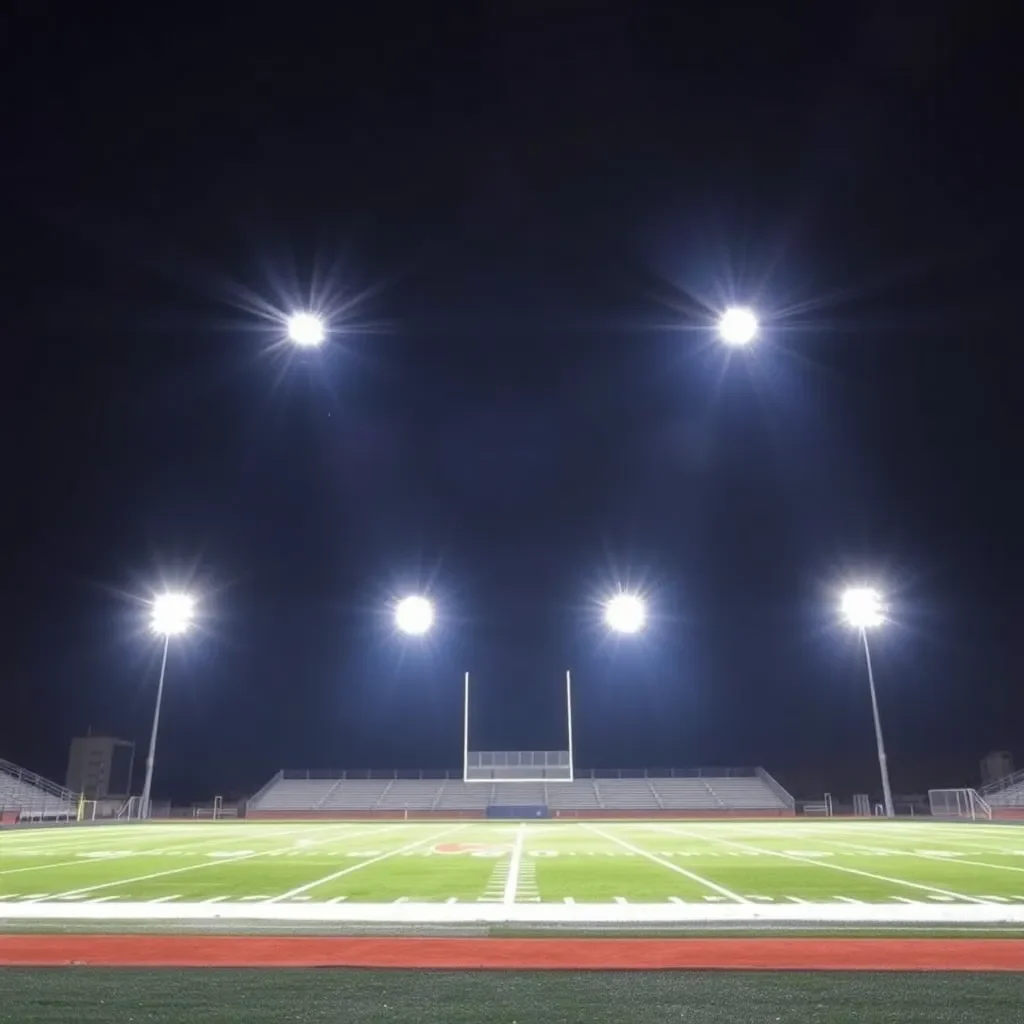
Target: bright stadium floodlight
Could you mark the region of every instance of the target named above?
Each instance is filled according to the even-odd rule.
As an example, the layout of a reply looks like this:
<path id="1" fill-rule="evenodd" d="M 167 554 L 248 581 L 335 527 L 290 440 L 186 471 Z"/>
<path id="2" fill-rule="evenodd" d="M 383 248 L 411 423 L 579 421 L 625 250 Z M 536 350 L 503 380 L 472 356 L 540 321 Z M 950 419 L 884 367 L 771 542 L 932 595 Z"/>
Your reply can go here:
<path id="1" fill-rule="evenodd" d="M 744 347 L 756 339 L 759 329 L 758 319 L 753 311 L 745 307 L 731 307 L 722 314 L 718 322 L 718 331 L 720 339 L 726 344 L 733 347 Z"/>
<path id="2" fill-rule="evenodd" d="M 395 624 L 402 633 L 414 636 L 421 636 L 429 632 L 434 622 L 434 611 L 433 604 L 425 597 L 415 595 L 403 598 L 395 605 Z"/>
<path id="3" fill-rule="evenodd" d="M 840 612 L 847 625 L 857 630 L 861 639 L 865 655 L 875 731 L 877 752 L 882 782 L 885 811 L 887 817 L 891 818 L 895 816 L 883 736 L 877 699 L 867 631 L 883 624 L 886 620 L 883 598 L 879 591 L 871 587 L 858 586 L 846 588 L 841 598 Z"/>
<path id="4" fill-rule="evenodd" d="M 141 817 L 149 817 L 151 808 L 151 791 L 157 739 L 169 646 L 171 636 L 184 634 L 193 622 L 195 611 L 195 599 L 189 594 L 178 592 L 169 592 L 159 596 L 152 602 L 150 626 L 154 633 L 164 638 L 162 658 L 143 788 L 140 813 Z"/>
<path id="5" fill-rule="evenodd" d="M 644 601 L 637 595 L 623 592 L 612 596 L 605 604 L 605 621 L 608 628 L 615 632 L 623 634 L 635 634 L 643 630 L 646 624 L 646 609 Z"/>
<path id="6" fill-rule="evenodd" d="M 317 315 L 309 313 L 298 313 L 291 316 L 288 321 L 288 335 L 290 340 L 299 347 L 308 348 L 316 347 L 324 342 L 326 334 L 323 320 Z"/>
<path id="7" fill-rule="evenodd" d="M 882 598 L 879 592 L 872 587 L 849 587 L 843 594 L 841 601 L 841 612 L 846 623 L 856 629 L 867 629 L 876 628 L 885 622 L 885 613 Z"/>

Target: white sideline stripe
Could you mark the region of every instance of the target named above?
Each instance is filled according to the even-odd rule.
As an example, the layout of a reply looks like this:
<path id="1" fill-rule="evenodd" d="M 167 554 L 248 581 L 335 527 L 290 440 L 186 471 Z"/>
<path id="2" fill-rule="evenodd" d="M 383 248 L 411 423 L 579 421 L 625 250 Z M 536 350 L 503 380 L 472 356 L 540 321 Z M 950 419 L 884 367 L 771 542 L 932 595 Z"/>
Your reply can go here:
<path id="1" fill-rule="evenodd" d="M 745 904 L 750 903 L 741 896 L 722 886 L 645 850 L 589 824 L 581 823 L 582 827 L 647 859 L 706 887 L 738 903 Z"/>
<path id="2" fill-rule="evenodd" d="M 508 904 L 515 903 L 525 836 L 525 827 L 521 824 L 518 828 L 510 859 L 502 897 L 504 903 Z"/>
<path id="3" fill-rule="evenodd" d="M 132 884 L 183 873 L 209 867 L 235 863 L 267 855 L 272 851 L 257 851 L 227 858 L 218 858 L 196 864 L 175 868 L 140 876 L 136 876 L 79 888 L 56 894 L 53 898 L 58 899 L 85 894 L 107 888 Z M 278 835 L 290 835 L 310 831 L 308 827 L 278 833 Z M 333 836 L 328 839 L 310 841 L 309 846 L 333 840 Z M 351 835 L 362 834 L 357 832 Z"/>
<path id="4" fill-rule="evenodd" d="M 292 899 L 316 887 L 327 883 L 369 866 L 390 859 L 407 851 L 421 847 L 455 831 L 463 829 L 466 825 L 458 825 L 445 829 L 428 837 L 360 862 L 308 883 L 266 901 L 265 904 L 274 904 L 282 900 Z"/>
<path id="5" fill-rule="evenodd" d="M 839 865 L 811 857 L 804 857 L 781 851 L 771 850 L 715 837 L 712 841 L 721 844 L 735 847 L 755 854 L 784 858 L 795 862 L 814 865 L 823 868 L 869 878 L 873 880 L 909 887 L 922 891 L 936 893 L 975 904 L 987 904 L 986 900 L 944 889 L 877 874 L 859 869 Z M 693 838 L 695 834 L 665 826 L 666 830 L 678 835 L 687 835 Z M 658 829 L 663 826 L 653 826 Z"/>
<path id="6" fill-rule="evenodd" d="M 197 921 L 356 922 L 398 924 L 573 923 L 631 924 L 686 923 L 775 923 L 906 925 L 1024 925 L 1024 905 L 903 903 L 873 904 L 838 902 L 809 905 L 782 904 L 686 903 L 667 902 L 654 904 L 576 903 L 568 896 L 565 902 L 515 904 L 464 902 L 453 904 L 437 902 L 381 903 L 223 903 L 210 906 L 203 903 L 87 902 L 63 904 L 43 903 L 12 903 L 3 905 L 4 921 Z"/>

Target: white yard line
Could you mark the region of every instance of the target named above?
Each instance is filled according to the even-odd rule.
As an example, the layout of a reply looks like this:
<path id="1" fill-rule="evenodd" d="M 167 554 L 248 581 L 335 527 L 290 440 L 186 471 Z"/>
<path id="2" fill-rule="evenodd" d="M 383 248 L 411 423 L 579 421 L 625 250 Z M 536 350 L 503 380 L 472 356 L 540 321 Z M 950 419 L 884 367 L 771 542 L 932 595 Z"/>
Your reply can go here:
<path id="1" fill-rule="evenodd" d="M 213 859 L 199 863 L 142 875 L 119 879 L 90 886 L 82 887 L 55 894 L 46 899 L 59 899 L 93 892 L 109 888 L 143 882 L 206 868 L 241 862 L 269 855 L 272 851 L 267 850 L 246 853 L 226 858 Z M 310 840 L 310 846 L 333 841 L 338 837 L 333 835 L 321 840 Z M 305 828 L 292 830 L 279 834 L 290 835 L 310 831 L 307 825 Z M 357 832 L 350 835 L 365 834 L 365 829 L 363 833 Z"/>
<path id="2" fill-rule="evenodd" d="M 507 876 L 504 887 L 503 898 L 505 904 L 515 903 L 525 836 L 525 826 L 521 824 L 518 828 L 510 859 Z"/>
<path id="3" fill-rule="evenodd" d="M 350 866 L 265 901 L 265 904 L 273 904 L 296 897 L 316 887 L 327 883 L 377 863 L 390 859 L 403 853 L 421 847 L 455 831 L 465 828 L 465 825 L 458 825 L 447 829 L 421 840 L 416 841 L 388 852 Z"/>
<path id="4" fill-rule="evenodd" d="M 1005 870 L 1015 872 L 1024 872 L 1024 867 L 1011 865 L 998 865 L 979 862 L 972 860 L 966 860 L 959 856 L 949 857 L 938 854 L 871 846 L 837 840 L 819 839 L 818 841 L 850 850 L 871 853 L 879 853 L 896 856 L 913 857 L 948 864 L 958 864 L 995 870 Z"/>
<path id="5" fill-rule="evenodd" d="M 581 827 L 597 835 L 676 873 L 681 875 L 738 903 L 745 904 L 750 902 L 743 897 L 712 881 L 662 858 L 592 825 L 581 823 Z"/>
<path id="6" fill-rule="evenodd" d="M 951 891 L 946 889 L 925 885 L 849 867 L 834 864 L 818 859 L 780 851 L 776 851 L 720 838 L 707 834 L 694 833 L 668 826 L 652 826 L 677 835 L 685 835 L 692 838 L 728 846 L 750 853 L 767 856 L 773 856 L 799 863 L 806 864 L 888 883 L 953 897 L 970 903 L 987 904 L 986 900 Z"/>

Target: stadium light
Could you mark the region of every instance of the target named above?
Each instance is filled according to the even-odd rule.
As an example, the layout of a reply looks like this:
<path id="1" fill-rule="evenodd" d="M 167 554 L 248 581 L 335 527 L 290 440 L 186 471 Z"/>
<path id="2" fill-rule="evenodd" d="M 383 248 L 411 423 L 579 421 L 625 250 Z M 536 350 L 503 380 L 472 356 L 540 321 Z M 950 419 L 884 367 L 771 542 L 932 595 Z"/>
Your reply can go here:
<path id="1" fill-rule="evenodd" d="M 425 597 L 416 595 L 406 597 L 399 601 L 395 607 L 395 625 L 403 633 L 414 636 L 421 636 L 427 633 L 433 626 L 435 617 L 433 604 Z"/>
<path id="2" fill-rule="evenodd" d="M 611 597 L 605 604 L 604 615 L 606 624 L 612 631 L 623 634 L 635 634 L 643 630 L 646 624 L 646 607 L 642 598 L 634 594 L 622 592 Z"/>
<path id="3" fill-rule="evenodd" d="M 847 625 L 857 630 L 861 639 L 865 655 L 875 731 L 877 752 L 882 782 L 886 817 L 891 818 L 895 816 L 883 737 L 869 646 L 866 631 L 882 625 L 886 620 L 884 602 L 880 592 L 871 587 L 857 586 L 848 588 L 843 593 L 840 604 L 840 611 Z"/>
<path id="4" fill-rule="evenodd" d="M 195 613 L 195 599 L 187 593 L 170 592 L 159 596 L 152 602 L 150 623 L 152 631 L 164 639 L 162 658 L 148 754 L 146 764 L 146 772 L 141 801 L 141 816 L 150 817 L 151 788 L 155 761 L 155 755 L 170 638 L 185 633 L 192 624 Z"/>
<path id="5" fill-rule="evenodd" d="M 754 341 L 758 335 L 759 327 L 758 319 L 753 311 L 745 307 L 731 307 L 722 314 L 718 322 L 718 331 L 720 339 L 726 344 L 733 347 L 743 347 Z"/>
<path id="6" fill-rule="evenodd" d="M 308 348 L 316 347 L 324 342 L 326 334 L 323 320 L 317 315 L 309 313 L 298 313 L 291 316 L 288 321 L 288 335 L 290 340 L 299 347 Z"/>

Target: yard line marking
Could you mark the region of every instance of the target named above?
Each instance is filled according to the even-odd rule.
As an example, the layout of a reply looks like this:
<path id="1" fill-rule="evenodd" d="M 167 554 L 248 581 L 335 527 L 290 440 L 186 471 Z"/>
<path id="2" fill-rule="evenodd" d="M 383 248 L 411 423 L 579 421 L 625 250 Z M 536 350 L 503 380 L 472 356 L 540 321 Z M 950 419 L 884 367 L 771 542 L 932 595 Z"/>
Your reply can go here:
<path id="1" fill-rule="evenodd" d="M 426 838 L 412 842 L 393 851 L 383 853 L 373 858 L 358 863 L 298 887 L 264 902 L 270 904 L 293 898 L 321 885 L 345 876 L 351 873 L 392 858 L 399 855 L 407 850 L 415 849 L 436 841 L 440 838 L 451 833 L 465 828 L 464 824 L 445 829 Z"/>
<path id="2" fill-rule="evenodd" d="M 821 859 L 804 857 L 780 851 L 776 851 L 711 836 L 711 841 L 721 844 L 735 847 L 741 850 L 762 855 L 778 857 L 800 863 L 812 865 L 828 870 L 832 870 L 916 889 L 922 891 L 936 893 L 971 903 L 991 905 L 983 899 L 944 889 L 877 874 L 859 869 L 838 865 Z M 688 835 L 692 838 L 703 838 L 703 836 L 666 826 L 665 830 L 677 835 Z M 658 829 L 662 826 L 651 826 Z"/>
<path id="3" fill-rule="evenodd" d="M 914 905 L 921 905 L 921 901 L 913 900 L 903 897 L 896 896 L 891 898 L 894 902 L 898 902 L 903 904 Z"/>
<path id="4" fill-rule="evenodd" d="M 677 904 L 685 904 L 685 901 L 678 897 L 674 896 L 670 896 L 668 899 L 669 902 Z"/>
<path id="5" fill-rule="evenodd" d="M 503 893 L 503 903 L 510 904 L 515 902 L 519 875 L 523 852 L 525 833 L 525 827 L 521 824 L 517 831 L 508 867 Z"/>
<path id="6" fill-rule="evenodd" d="M 900 850 L 878 847 L 871 847 L 860 844 L 835 840 L 821 840 L 832 845 L 854 850 L 868 852 L 883 853 L 891 855 L 916 857 L 922 859 L 998 870 L 1006 870 L 1016 872 L 1024 872 L 1024 867 L 1009 865 L 998 865 L 966 860 L 959 856 L 954 858 L 939 854 L 934 854 L 920 851 Z"/>
<path id="7" fill-rule="evenodd" d="M 749 902 L 741 896 L 722 886 L 645 850 L 589 824 L 582 824 L 582 827 L 643 857 L 706 887 L 738 903 L 744 904 Z"/>
<path id="8" fill-rule="evenodd" d="M 863 905 L 864 901 L 858 899 L 842 896 L 836 896 L 833 898 L 837 901 L 849 904 L 859 905 Z"/>
<path id="9" fill-rule="evenodd" d="M 222 895 L 211 898 L 204 900 L 199 901 L 200 903 L 205 904 L 214 904 L 226 901 L 230 898 L 226 895 Z"/>
<path id="10" fill-rule="evenodd" d="M 345 901 L 349 898 L 346 896 L 339 896 L 327 900 L 326 902 L 329 904 L 337 904 Z"/>
<path id="11" fill-rule="evenodd" d="M 621 904 L 625 904 L 628 902 L 625 897 L 620 896 L 616 896 L 612 898 L 614 903 Z"/>
<path id="12" fill-rule="evenodd" d="M 571 897 L 565 897 L 563 900 L 564 903 L 570 905 L 575 905 L 575 899 Z"/>
<path id="13" fill-rule="evenodd" d="M 119 896 L 107 896 L 98 898 L 85 900 L 84 902 L 90 904 L 99 904 L 106 903 L 117 900 Z"/>
<path id="14" fill-rule="evenodd" d="M 169 902 L 180 898 L 180 894 L 174 894 L 161 897 L 146 901 L 148 903 L 157 904 Z M 79 897 L 71 897 L 76 899 Z"/>
<path id="15" fill-rule="evenodd" d="M 1001 903 L 1007 903 L 1011 901 L 1005 897 L 999 896 L 992 896 L 986 895 L 982 898 L 989 900 Z"/>
<path id="16" fill-rule="evenodd" d="M 456 897 L 450 897 L 445 900 L 445 903 L 450 904 L 454 904 L 458 901 Z"/>
<path id="17" fill-rule="evenodd" d="M 789 901 L 793 903 L 805 905 L 809 904 L 809 901 L 798 897 L 790 896 L 784 897 Z"/>
<path id="18" fill-rule="evenodd" d="M 56 894 L 56 898 L 85 894 L 113 887 L 143 882 L 204 868 L 236 863 L 267 855 L 267 850 L 242 854 L 233 858 L 213 859 L 199 863 L 165 870 L 140 876 L 129 877 L 79 888 Z M 291 835 L 310 831 L 308 826 L 300 829 L 294 829 L 279 833 L 279 835 Z M 311 840 L 311 844 L 330 841 L 335 837 L 319 840 Z M 386 830 L 399 826 L 387 826 Z"/>

